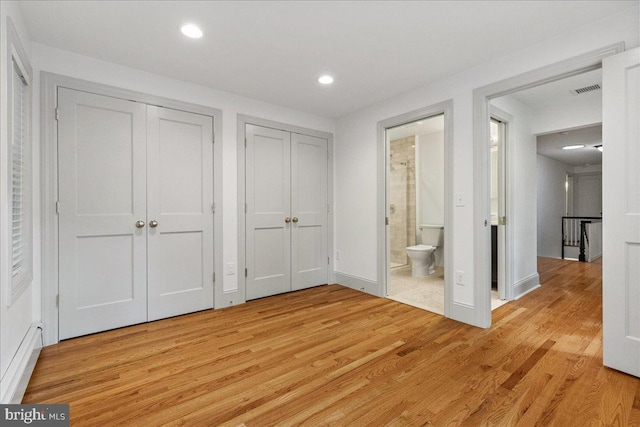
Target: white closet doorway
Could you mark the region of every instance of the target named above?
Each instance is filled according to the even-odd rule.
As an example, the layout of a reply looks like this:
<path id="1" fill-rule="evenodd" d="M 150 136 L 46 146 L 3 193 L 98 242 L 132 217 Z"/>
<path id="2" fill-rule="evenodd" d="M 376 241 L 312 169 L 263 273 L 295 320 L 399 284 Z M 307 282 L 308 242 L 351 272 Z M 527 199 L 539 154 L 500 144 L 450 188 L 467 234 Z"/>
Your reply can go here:
<path id="1" fill-rule="evenodd" d="M 327 139 L 247 124 L 246 128 L 245 169 L 245 230 L 246 300 L 254 299 L 328 283 L 328 210 L 327 175 L 328 143 Z"/>
<path id="2" fill-rule="evenodd" d="M 212 117 L 163 108 L 132 101 L 63 88 L 58 88 L 59 298 L 59 338 L 63 339 L 205 309 L 213 307 L 213 121 Z"/>

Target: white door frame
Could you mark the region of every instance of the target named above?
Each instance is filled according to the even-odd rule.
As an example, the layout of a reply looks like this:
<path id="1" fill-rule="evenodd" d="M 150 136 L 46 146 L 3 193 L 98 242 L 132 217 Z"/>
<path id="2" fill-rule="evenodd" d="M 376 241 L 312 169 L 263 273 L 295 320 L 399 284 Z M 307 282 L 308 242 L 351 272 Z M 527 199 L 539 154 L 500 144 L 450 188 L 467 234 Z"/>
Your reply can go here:
<path id="1" fill-rule="evenodd" d="M 327 199 L 328 207 L 327 230 L 328 235 L 327 256 L 329 260 L 327 279 L 327 283 L 334 283 L 334 257 L 330 255 L 334 253 L 334 241 L 333 176 L 333 134 L 325 132 L 246 115 L 238 114 L 237 131 L 237 178 L 238 184 L 237 188 L 238 212 L 237 224 L 238 236 L 238 249 L 237 264 L 238 284 L 237 297 L 238 301 L 234 301 L 233 304 L 238 304 L 246 301 L 246 282 L 245 278 L 246 260 L 246 236 L 245 223 L 246 219 L 245 206 L 246 202 L 245 185 L 246 180 L 245 159 L 246 124 L 250 124 L 274 129 L 294 133 L 322 138 L 327 140 L 328 151 L 327 172 Z"/>
<path id="2" fill-rule="evenodd" d="M 507 221 L 504 227 L 504 237 L 498 232 L 498 288 L 499 294 L 504 293 L 504 299 L 508 301 L 514 299 L 513 278 L 512 274 L 513 270 L 513 222 L 509 219 L 513 217 L 514 209 L 513 202 L 514 198 L 513 189 L 514 174 L 513 167 L 508 167 L 514 163 L 513 154 L 515 150 L 510 146 L 510 142 L 514 140 L 513 129 L 513 116 L 506 112 L 492 105 L 490 107 L 490 117 L 498 120 L 505 124 L 505 131 L 504 140 L 502 146 L 503 153 L 499 157 L 499 162 L 503 162 L 502 169 L 505 173 L 504 183 L 505 187 L 504 192 L 500 192 L 500 197 L 505 197 L 505 214 Z M 502 278 L 503 291 L 501 288 L 500 278 Z"/>
<path id="3" fill-rule="evenodd" d="M 490 100 L 516 92 L 593 70 L 601 68 L 603 58 L 617 54 L 624 50 L 624 42 L 620 42 L 528 72 L 478 88 L 473 91 L 473 118 L 474 192 L 474 277 L 475 288 L 474 297 L 475 314 L 474 325 L 485 328 L 491 326 L 490 231 L 490 205 L 489 201 L 490 187 L 490 156 L 486 148 L 489 140 Z M 512 266 L 514 253 L 508 254 L 512 259 L 505 262 Z M 508 238 L 513 246 L 513 233 Z M 513 182 L 506 184 L 513 186 Z M 532 237 L 535 245 L 535 236 Z"/>
<path id="4" fill-rule="evenodd" d="M 58 86 L 71 89 L 184 111 L 214 117 L 214 141 L 222 141 L 222 110 L 128 90 L 47 72 L 41 72 L 41 101 L 40 105 L 41 123 L 40 127 L 41 173 L 40 183 L 41 189 L 41 243 L 42 291 L 41 298 L 44 344 L 49 345 L 59 342 L 58 331 L 58 309 L 57 305 L 58 285 L 58 217 L 56 213 L 56 203 L 58 199 L 58 187 L 57 134 L 56 111 Z M 222 216 L 219 212 L 222 205 L 222 143 L 216 142 L 213 149 L 214 163 L 214 201 L 217 211 L 214 217 L 214 271 L 217 278 L 222 278 L 222 259 L 223 237 Z M 219 307 L 219 303 L 222 299 L 222 280 L 216 280 L 214 294 L 215 307 Z"/>
<path id="5" fill-rule="evenodd" d="M 384 297 L 388 296 L 388 285 L 390 281 L 390 270 L 389 266 L 390 252 L 390 239 L 389 226 L 385 223 L 390 216 L 388 198 L 390 192 L 389 179 L 389 173 L 388 144 L 386 134 L 387 129 L 408 123 L 444 114 L 444 146 L 445 178 L 444 225 L 445 229 L 444 248 L 444 274 L 445 278 L 444 307 L 444 317 L 453 317 L 452 309 L 453 259 L 453 212 L 452 208 L 453 194 L 453 101 L 449 100 L 431 106 L 406 113 L 383 120 L 377 123 L 378 156 L 377 167 L 377 195 L 378 267 L 377 279 L 378 285 L 378 295 Z"/>

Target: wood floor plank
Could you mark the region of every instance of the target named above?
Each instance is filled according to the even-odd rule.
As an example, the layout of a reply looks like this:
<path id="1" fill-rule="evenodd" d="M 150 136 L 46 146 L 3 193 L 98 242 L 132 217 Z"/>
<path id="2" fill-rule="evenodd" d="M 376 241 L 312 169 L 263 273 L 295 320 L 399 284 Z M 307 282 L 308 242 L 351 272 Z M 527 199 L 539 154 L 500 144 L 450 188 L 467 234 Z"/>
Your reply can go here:
<path id="1" fill-rule="evenodd" d="M 585 263 L 539 258 L 541 288 L 494 311 L 492 328 L 481 330 L 394 301 L 374 297 L 335 284 L 259 300 L 220 310 L 210 310 L 64 341 L 43 349 L 23 401 L 27 403 L 70 403 L 72 426 L 269 426 L 273 425 L 392 426 L 418 425 L 449 426 L 559 426 L 640 425 L 640 379 L 602 367 L 602 304 L 601 263 Z"/>

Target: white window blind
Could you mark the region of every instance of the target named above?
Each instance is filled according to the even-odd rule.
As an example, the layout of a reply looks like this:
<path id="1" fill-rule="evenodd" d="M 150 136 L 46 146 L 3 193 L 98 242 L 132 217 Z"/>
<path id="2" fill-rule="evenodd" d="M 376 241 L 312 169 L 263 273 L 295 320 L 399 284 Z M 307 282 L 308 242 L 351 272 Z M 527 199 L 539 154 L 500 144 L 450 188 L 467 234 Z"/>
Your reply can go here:
<path id="1" fill-rule="evenodd" d="M 25 259 L 25 221 L 25 150 L 26 139 L 28 130 L 25 125 L 26 119 L 25 103 L 26 93 L 26 83 L 17 65 L 14 62 L 12 81 L 12 97 L 13 129 L 11 154 L 12 218 L 12 273 L 14 277 L 23 272 Z"/>

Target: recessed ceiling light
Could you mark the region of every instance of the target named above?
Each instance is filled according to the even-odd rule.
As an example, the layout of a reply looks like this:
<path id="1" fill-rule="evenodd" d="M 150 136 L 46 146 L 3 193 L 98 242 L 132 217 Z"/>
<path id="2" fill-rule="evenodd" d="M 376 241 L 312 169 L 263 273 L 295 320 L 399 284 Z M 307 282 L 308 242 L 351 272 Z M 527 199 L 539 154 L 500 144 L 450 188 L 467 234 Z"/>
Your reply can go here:
<path id="1" fill-rule="evenodd" d="M 318 82 L 324 85 L 327 85 L 333 83 L 334 79 L 332 76 L 328 75 L 321 75 L 323 76 L 319 77 Z"/>
<path id="2" fill-rule="evenodd" d="M 603 146 L 601 145 L 598 145 L 594 146 L 594 147 L 601 152 L 603 152 Z"/>
<path id="3" fill-rule="evenodd" d="M 571 150 L 583 148 L 586 146 L 583 144 L 577 144 L 575 145 L 571 145 L 563 146 L 562 149 L 565 150 Z"/>
<path id="4" fill-rule="evenodd" d="M 181 32 L 186 36 L 192 38 L 200 38 L 204 35 L 203 34 L 202 30 L 194 24 L 190 23 L 186 23 L 181 26 Z"/>

